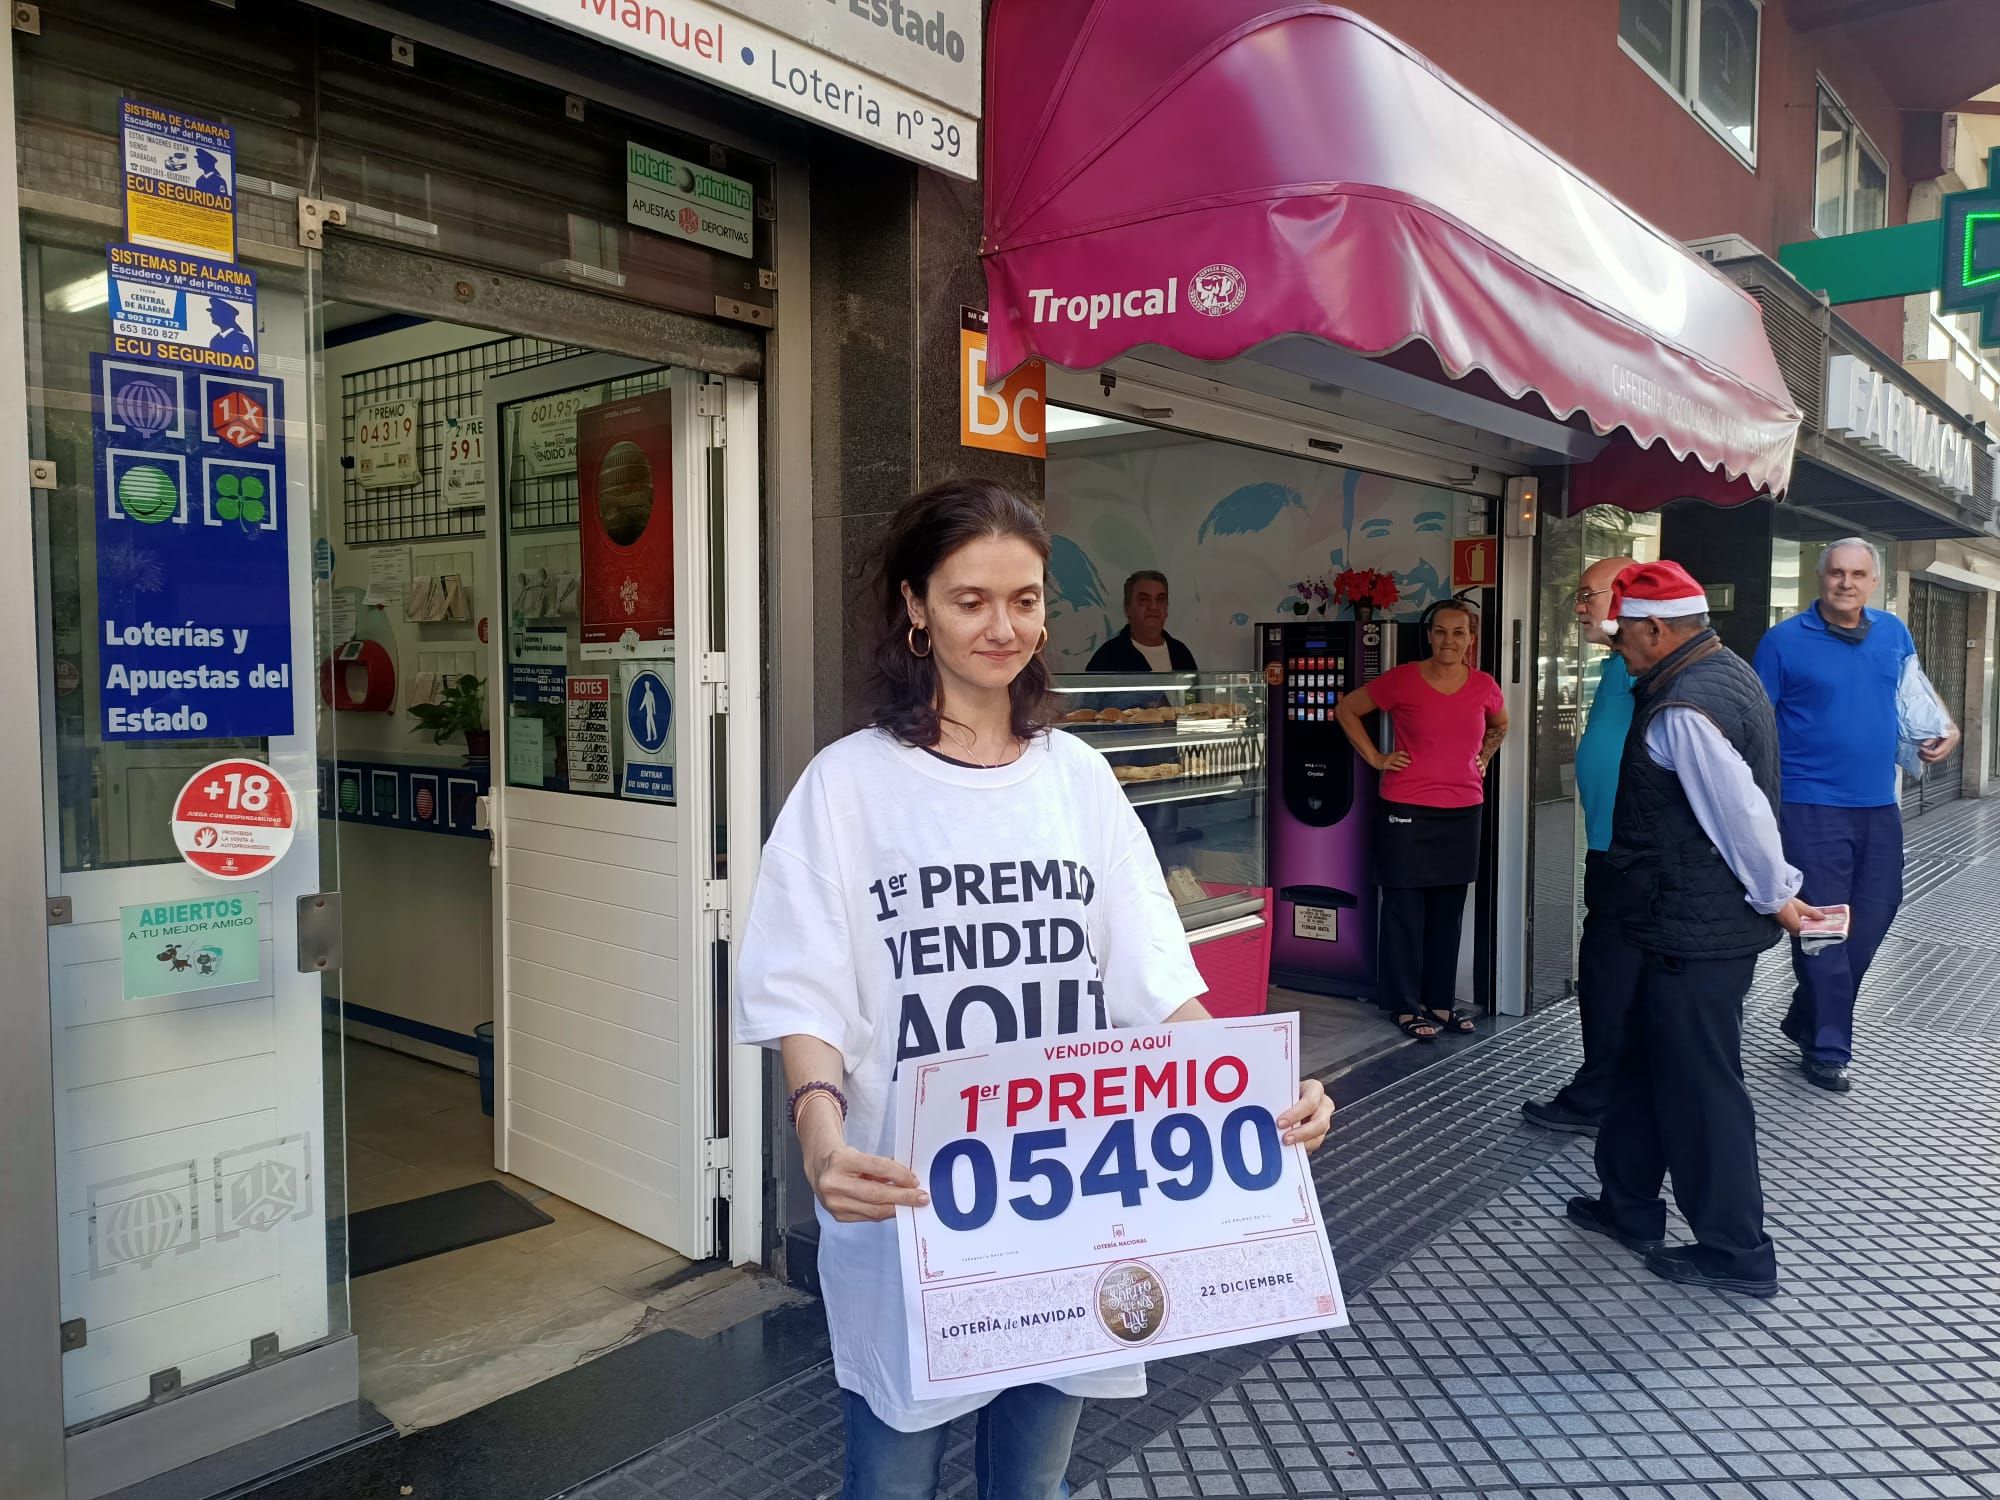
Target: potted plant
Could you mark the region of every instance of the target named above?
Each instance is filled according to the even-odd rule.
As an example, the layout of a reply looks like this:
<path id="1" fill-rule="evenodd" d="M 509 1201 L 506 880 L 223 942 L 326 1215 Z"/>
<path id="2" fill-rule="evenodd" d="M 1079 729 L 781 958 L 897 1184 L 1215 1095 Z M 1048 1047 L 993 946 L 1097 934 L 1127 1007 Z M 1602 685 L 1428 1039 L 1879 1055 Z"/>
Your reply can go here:
<path id="1" fill-rule="evenodd" d="M 447 681 L 443 694 L 438 701 L 410 705 L 410 712 L 418 721 L 412 732 L 429 732 L 434 743 L 442 744 L 454 734 L 464 734 L 468 763 L 488 760 L 490 753 L 490 734 L 486 727 L 483 682 L 469 673 Z"/>
<path id="2" fill-rule="evenodd" d="M 1348 569 L 1341 572 L 1334 581 L 1334 593 L 1343 602 L 1351 606 L 1355 620 L 1365 622 L 1371 620 L 1378 608 L 1392 608 L 1400 600 L 1400 591 L 1393 574 L 1373 569 Z"/>
<path id="3" fill-rule="evenodd" d="M 1304 580 L 1296 583 L 1292 586 L 1299 597 L 1292 607 L 1300 615 L 1305 615 L 1317 600 L 1317 613 L 1323 616 L 1332 596 L 1323 578 Z"/>

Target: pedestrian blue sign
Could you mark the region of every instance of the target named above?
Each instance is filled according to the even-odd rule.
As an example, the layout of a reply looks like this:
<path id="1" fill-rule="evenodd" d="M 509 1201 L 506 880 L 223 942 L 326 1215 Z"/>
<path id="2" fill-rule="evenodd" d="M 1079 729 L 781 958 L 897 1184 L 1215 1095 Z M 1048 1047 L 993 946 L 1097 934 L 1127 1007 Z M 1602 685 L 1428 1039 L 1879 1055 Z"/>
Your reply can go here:
<path id="1" fill-rule="evenodd" d="M 93 457 L 101 734 L 109 741 L 288 736 L 294 728 L 292 640 L 280 382 L 93 354 Z"/>
<path id="2" fill-rule="evenodd" d="M 627 798 L 662 801 L 674 800 L 675 774 L 672 735 L 673 702 L 669 686 L 660 671 L 627 663 L 624 670 L 625 725 L 625 759 L 622 793 Z"/>

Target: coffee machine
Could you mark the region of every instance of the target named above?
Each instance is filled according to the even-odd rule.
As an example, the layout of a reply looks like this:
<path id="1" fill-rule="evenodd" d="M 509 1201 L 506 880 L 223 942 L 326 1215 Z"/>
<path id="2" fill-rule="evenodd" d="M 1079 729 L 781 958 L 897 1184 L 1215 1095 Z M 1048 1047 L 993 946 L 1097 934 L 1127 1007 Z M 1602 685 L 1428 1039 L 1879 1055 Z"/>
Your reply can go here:
<path id="1" fill-rule="evenodd" d="M 1378 803 L 1377 773 L 1355 752 L 1334 717 L 1339 700 L 1395 664 L 1397 631 L 1388 621 L 1304 619 L 1260 625 L 1258 631 L 1267 696 L 1267 854 L 1274 897 L 1271 982 L 1309 992 L 1373 998 L 1377 991 L 1377 896 L 1372 874 L 1372 843 Z"/>

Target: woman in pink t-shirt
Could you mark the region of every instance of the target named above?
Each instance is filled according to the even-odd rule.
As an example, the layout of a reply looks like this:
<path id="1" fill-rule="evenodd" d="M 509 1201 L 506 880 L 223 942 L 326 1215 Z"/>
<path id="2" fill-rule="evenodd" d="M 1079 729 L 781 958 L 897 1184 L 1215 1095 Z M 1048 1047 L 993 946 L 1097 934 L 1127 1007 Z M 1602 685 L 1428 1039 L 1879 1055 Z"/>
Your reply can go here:
<path id="1" fill-rule="evenodd" d="M 1454 995 L 1465 898 L 1479 863 L 1486 768 L 1509 728 L 1499 683 L 1469 663 L 1475 643 L 1473 617 L 1467 605 L 1451 600 L 1429 611 L 1430 657 L 1395 668 L 1339 701 L 1335 715 L 1357 752 L 1381 774 L 1382 817 L 1374 850 L 1381 898 L 1381 1003 L 1406 1035 L 1432 1041 L 1441 1032 L 1470 1033 L 1475 1021 L 1455 1006 Z M 1361 721 L 1378 708 L 1390 714 L 1396 750 L 1380 752 Z"/>

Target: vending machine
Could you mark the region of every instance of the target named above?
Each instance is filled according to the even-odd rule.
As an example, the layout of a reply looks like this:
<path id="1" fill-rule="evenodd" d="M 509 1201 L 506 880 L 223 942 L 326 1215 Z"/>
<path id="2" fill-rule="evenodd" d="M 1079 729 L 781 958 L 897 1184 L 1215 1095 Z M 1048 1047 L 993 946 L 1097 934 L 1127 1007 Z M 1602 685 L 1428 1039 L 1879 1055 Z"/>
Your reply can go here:
<path id="1" fill-rule="evenodd" d="M 1372 875 L 1372 842 L 1377 806 L 1377 774 L 1352 748 L 1333 715 L 1339 699 L 1395 664 L 1394 626 L 1386 622 L 1302 620 L 1258 627 L 1267 692 L 1267 855 L 1274 896 L 1271 982 L 1310 992 L 1373 998 L 1377 991 L 1377 901 Z"/>

